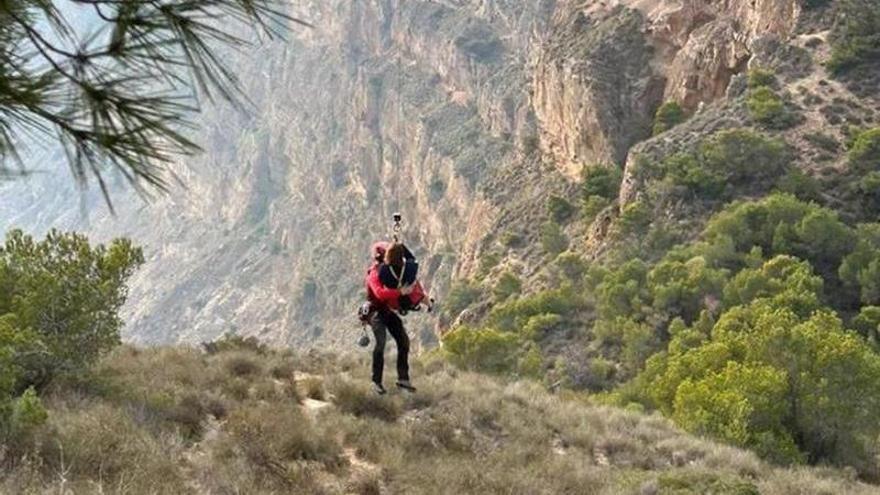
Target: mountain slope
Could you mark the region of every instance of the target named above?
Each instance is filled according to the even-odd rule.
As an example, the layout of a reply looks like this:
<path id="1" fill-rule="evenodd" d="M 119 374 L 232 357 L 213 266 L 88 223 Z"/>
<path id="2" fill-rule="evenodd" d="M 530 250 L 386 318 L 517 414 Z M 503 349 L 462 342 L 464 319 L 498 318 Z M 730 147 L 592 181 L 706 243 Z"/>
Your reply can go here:
<path id="1" fill-rule="evenodd" d="M 832 13 L 791 0 L 764 0 L 742 3 L 659 0 L 593 1 L 476 1 L 371 0 L 355 3 L 337 1 L 296 3 L 296 14 L 313 22 L 317 28 L 297 30 L 289 41 L 274 41 L 229 57 L 254 105 L 245 113 L 222 107 L 206 107 L 201 138 L 206 155 L 174 167 L 186 187 L 144 204 L 119 182 L 113 186 L 119 214 L 109 217 L 96 190 L 80 196 L 63 173 L 38 174 L 26 181 L 4 184 L 0 212 L 3 228 L 17 226 L 38 233 L 52 227 L 87 231 L 94 239 L 126 234 L 145 246 L 149 262 L 133 282 L 126 337 L 138 343 L 201 342 L 234 331 L 280 345 L 311 346 L 337 342 L 361 296 L 360 277 L 370 242 L 387 235 L 387 220 L 392 211 L 403 211 L 408 221 L 405 235 L 423 261 L 425 279 L 443 300 L 454 280 L 487 276 L 492 281 L 508 270 L 533 280 L 547 262 L 539 245 L 551 195 L 578 205 L 582 169 L 627 167 L 617 207 L 564 227 L 572 250 L 589 258 L 602 258 L 613 246 L 605 237 L 620 212 L 649 187 L 635 172 L 638 156 L 657 156 L 684 149 L 720 128 L 752 124 L 744 107 L 744 77 L 749 68 L 765 66 L 778 72 L 785 88 L 803 100 L 805 124 L 784 132 L 808 157 L 817 154 L 803 136 L 829 123 L 837 140 L 848 122 L 870 122 L 878 106 L 874 95 L 837 82 L 824 85 Z M 685 125 L 651 139 L 654 112 L 661 103 L 673 100 L 695 116 Z M 421 342 L 432 343 L 459 315 L 447 312 L 439 322 L 416 317 L 410 324 Z M 52 171 L 62 167 L 62 157 L 47 155 L 38 164 Z M 693 212 L 686 211 L 676 216 L 689 221 Z M 655 215 L 670 215 L 666 204 Z M 840 164 L 840 153 L 828 165 Z"/>
<path id="2" fill-rule="evenodd" d="M 212 346 L 210 355 L 189 349 L 169 348 L 147 350 L 119 349 L 101 363 L 88 381 L 59 388 L 44 399 L 51 413 L 34 457 L 5 459 L 16 467 L 0 475 L 0 489 L 12 493 L 51 491 L 157 493 L 239 493 L 430 493 L 763 494 L 876 493 L 876 489 L 849 480 L 843 472 L 821 469 L 787 469 L 768 466 L 750 454 L 685 435 L 659 417 L 588 405 L 577 397 L 555 396 L 528 382 L 505 383 L 450 368 L 435 360 L 416 365 L 418 394 L 377 397 L 367 390 L 365 360 L 272 351 L 246 342 L 228 340 Z"/>

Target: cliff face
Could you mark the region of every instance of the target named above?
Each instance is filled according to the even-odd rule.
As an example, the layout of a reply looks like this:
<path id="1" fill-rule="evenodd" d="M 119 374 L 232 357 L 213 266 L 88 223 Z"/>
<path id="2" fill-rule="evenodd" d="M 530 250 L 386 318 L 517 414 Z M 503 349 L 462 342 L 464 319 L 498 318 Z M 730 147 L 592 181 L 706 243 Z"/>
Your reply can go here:
<path id="1" fill-rule="evenodd" d="M 479 258 L 497 244 L 501 234 L 514 233 L 535 244 L 549 194 L 572 195 L 578 173 L 586 165 L 622 166 L 634 145 L 650 136 L 653 113 L 662 101 L 675 98 L 691 110 L 724 97 L 731 79 L 745 70 L 759 42 L 791 37 L 800 15 L 797 0 L 718 1 L 688 0 L 565 1 L 481 0 L 316 0 L 297 3 L 297 14 L 318 27 L 296 32 L 288 42 L 270 42 L 253 51 L 230 55 L 254 106 L 245 113 L 218 106 L 205 111 L 202 137 L 207 153 L 175 167 L 186 188 L 144 204 L 118 183 L 114 195 L 119 214 L 111 218 L 94 191 L 81 195 L 59 174 L 38 175 L 28 181 L 5 184 L 0 209 L 2 224 L 39 232 L 51 227 L 83 229 L 99 239 L 128 234 L 145 247 L 150 262 L 135 278 L 127 311 L 129 340 L 150 343 L 207 341 L 229 331 L 258 336 L 272 343 L 304 345 L 349 340 L 367 257 L 369 243 L 387 235 L 389 214 L 402 210 L 408 221 L 404 236 L 422 259 L 424 278 L 441 297 L 453 279 L 476 274 Z M 533 249 L 507 252 L 505 264 L 520 267 L 527 275 L 540 256 Z M 418 316 L 409 320 L 424 342 L 434 340 L 434 320 Z M 47 156 L 46 162 L 60 163 L 60 156 Z"/>
<path id="2" fill-rule="evenodd" d="M 753 44 L 767 38 L 788 38 L 794 31 L 801 11 L 797 0 L 725 1 L 677 0 L 625 0 L 614 2 L 564 2 L 559 5 L 547 41 L 543 43 L 534 80 L 535 108 L 541 124 L 542 144 L 565 174 L 574 178 L 583 166 L 623 163 L 631 146 L 650 136 L 654 111 L 664 101 L 674 100 L 690 111 L 723 97 L 733 76 L 744 71 L 754 51 Z"/>
<path id="3" fill-rule="evenodd" d="M 252 51 L 230 55 L 254 106 L 245 114 L 221 107 L 208 109 L 203 117 L 205 156 L 179 164 L 176 171 L 186 187 L 144 204 L 122 189 L 114 195 L 119 216 L 110 217 L 94 193 L 83 196 L 87 220 L 76 207 L 79 196 L 63 175 L 37 176 L 26 182 L 5 185 L 2 219 L 7 227 L 20 226 L 37 233 L 51 227 L 83 229 L 100 239 L 127 234 L 145 247 L 149 261 L 133 282 L 128 313 L 128 338 L 138 342 L 199 342 L 233 330 L 279 344 L 300 344 L 351 339 L 370 242 L 387 236 L 391 212 L 403 211 L 407 221 L 404 236 L 422 258 L 424 279 L 441 294 L 453 276 L 473 272 L 475 253 L 507 204 L 540 211 L 544 201 L 529 201 L 529 195 L 560 179 L 551 176 L 528 183 L 536 164 L 522 149 L 536 131 L 528 94 L 528 58 L 555 7 L 553 2 L 471 1 L 443 2 L 377 0 L 300 2 L 296 13 L 318 27 L 297 32 L 286 42 L 272 42 Z M 505 176 L 528 182 L 515 199 L 506 197 Z M 410 318 L 425 340 L 433 339 L 433 326 L 426 317 Z"/>

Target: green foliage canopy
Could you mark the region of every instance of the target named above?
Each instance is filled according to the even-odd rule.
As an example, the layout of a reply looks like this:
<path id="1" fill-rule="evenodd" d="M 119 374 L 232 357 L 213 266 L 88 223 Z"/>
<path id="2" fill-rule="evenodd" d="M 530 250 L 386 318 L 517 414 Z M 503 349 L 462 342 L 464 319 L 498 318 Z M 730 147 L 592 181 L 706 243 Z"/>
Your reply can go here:
<path id="1" fill-rule="evenodd" d="M 19 373 L 16 379 L 17 387 L 45 384 L 59 373 L 78 371 L 95 361 L 99 356 L 119 343 L 122 321 L 117 313 L 127 297 L 126 281 L 144 261 L 142 251 L 125 239 L 118 239 L 107 245 L 92 247 L 83 235 L 51 231 L 43 241 L 37 241 L 18 230 L 12 230 L 0 252 L 0 331 L 3 347 L 0 354 L 12 354 Z"/>
<path id="2" fill-rule="evenodd" d="M 26 137 L 38 136 L 64 147 L 76 181 L 83 183 L 92 176 L 108 197 L 103 175 L 108 166 L 115 168 L 137 188 L 146 185 L 165 190 L 168 183 L 167 165 L 178 155 L 193 155 L 200 147 L 188 137 L 201 98 L 219 97 L 239 103 L 244 97 L 238 77 L 229 67 L 221 51 L 246 46 L 254 33 L 271 37 L 283 32 L 292 19 L 286 13 L 288 7 L 280 0 L 223 0 L 194 2 L 177 0 L 83 1 L 8 0 L 0 3 L 0 168 L 9 173 L 9 161 L 22 158 L 19 152 Z"/>

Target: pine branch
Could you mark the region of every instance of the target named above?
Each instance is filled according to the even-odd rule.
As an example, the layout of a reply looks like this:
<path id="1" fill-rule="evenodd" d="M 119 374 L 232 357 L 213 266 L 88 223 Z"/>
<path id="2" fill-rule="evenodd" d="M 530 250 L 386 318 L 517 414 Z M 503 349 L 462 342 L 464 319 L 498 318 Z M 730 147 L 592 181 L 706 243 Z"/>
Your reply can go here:
<path id="1" fill-rule="evenodd" d="M 250 36 L 279 37 L 294 23 L 309 25 L 285 13 L 286 2 L 279 0 L 67 0 L 68 5 L 88 7 L 101 27 L 90 32 L 76 31 L 56 3 L 48 0 L 6 0 L 0 5 L 0 172 L 12 173 L 9 162 L 21 163 L 20 143 L 33 136 L 62 145 L 75 181 L 83 187 L 92 179 L 98 184 L 108 205 L 112 208 L 104 175 L 109 167 L 118 170 L 137 191 L 147 195 L 150 189 L 167 192 L 169 181 L 175 179 L 169 168 L 173 161 L 202 151 L 190 137 L 201 98 L 224 100 L 240 106 L 247 100 L 240 81 L 220 53 L 226 50 L 239 50 L 251 46 Z M 20 172 L 28 168 L 19 164 Z"/>

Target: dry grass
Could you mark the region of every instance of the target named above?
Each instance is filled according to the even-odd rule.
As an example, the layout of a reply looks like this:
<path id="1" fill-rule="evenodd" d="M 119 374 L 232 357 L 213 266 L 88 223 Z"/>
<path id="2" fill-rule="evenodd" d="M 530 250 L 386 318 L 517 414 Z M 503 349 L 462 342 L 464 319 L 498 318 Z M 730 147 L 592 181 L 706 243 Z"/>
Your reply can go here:
<path id="1" fill-rule="evenodd" d="M 187 349 L 119 350 L 102 362 L 87 382 L 58 388 L 46 399 L 51 418 L 25 459 L 0 459 L 7 468 L 0 476 L 0 493 L 72 492 L 77 493 L 418 493 L 422 494 L 497 493 L 696 494 L 700 493 L 793 495 L 819 493 L 877 493 L 876 488 L 860 484 L 846 473 L 833 470 L 773 468 L 749 453 L 681 434 L 666 419 L 586 404 L 582 397 L 553 396 L 533 382 L 504 383 L 480 375 L 459 372 L 435 360 L 413 364 L 419 392 L 413 395 L 396 392 L 380 398 L 369 391 L 367 359 L 337 359 L 324 355 L 297 356 L 287 352 L 231 347 L 207 353 Z M 316 412 L 306 410 L 299 397 L 330 401 L 331 405 Z"/>

